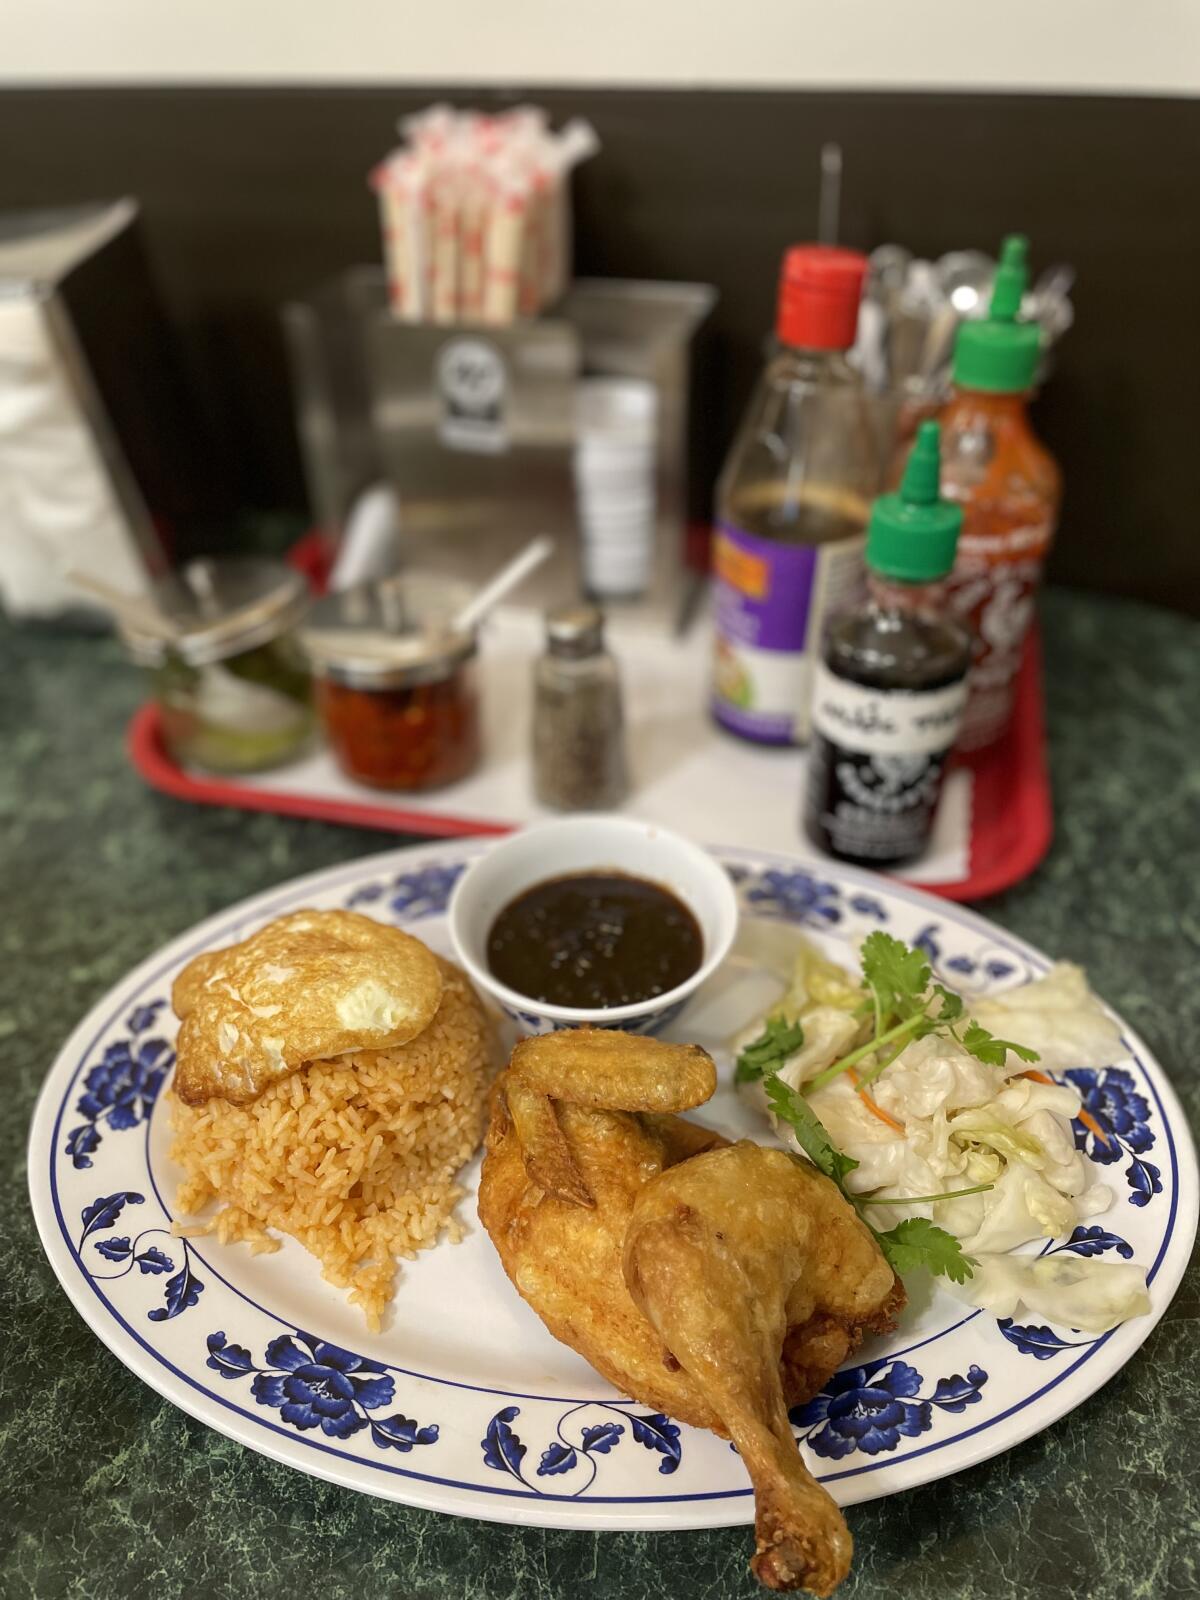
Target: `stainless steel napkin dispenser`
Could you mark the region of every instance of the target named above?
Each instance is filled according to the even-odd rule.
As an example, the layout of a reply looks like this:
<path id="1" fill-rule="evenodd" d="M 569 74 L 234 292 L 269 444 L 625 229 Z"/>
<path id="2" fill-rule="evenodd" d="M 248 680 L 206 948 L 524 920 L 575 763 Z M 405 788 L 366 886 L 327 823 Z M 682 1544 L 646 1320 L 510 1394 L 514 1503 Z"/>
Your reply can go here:
<path id="1" fill-rule="evenodd" d="M 405 323 L 389 314 L 383 271 L 358 267 L 283 312 L 295 388 L 298 425 L 313 509 L 321 526 L 336 538 L 362 490 L 383 480 L 397 492 L 406 559 L 430 569 L 465 576 L 500 561 L 534 532 L 549 532 L 560 546 L 556 560 L 532 582 L 529 598 L 560 594 L 573 576 L 579 542 L 573 467 L 576 386 L 581 375 L 637 377 L 652 382 L 658 394 L 656 547 L 654 577 L 644 600 L 673 605 L 682 554 L 685 514 L 684 490 L 690 338 L 716 299 L 708 285 L 584 279 L 575 282 L 556 314 L 499 328 Z"/>

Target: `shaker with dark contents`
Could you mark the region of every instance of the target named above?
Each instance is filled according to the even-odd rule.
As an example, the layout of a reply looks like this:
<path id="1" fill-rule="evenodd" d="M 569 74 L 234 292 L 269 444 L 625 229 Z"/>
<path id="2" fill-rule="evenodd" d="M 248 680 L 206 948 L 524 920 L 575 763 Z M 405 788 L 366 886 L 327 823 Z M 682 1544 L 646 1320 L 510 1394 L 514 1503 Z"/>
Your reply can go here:
<path id="1" fill-rule="evenodd" d="M 583 1009 L 607 1008 L 639 1003 L 669 992 L 694 974 L 703 960 L 703 937 L 695 916 L 677 896 L 659 884 L 609 869 L 550 879 L 532 886 L 501 910 L 488 934 L 487 957 L 491 973 L 515 993 L 545 1003 Z"/>
<path id="2" fill-rule="evenodd" d="M 539 803 L 558 810 L 612 809 L 626 797 L 628 786 L 621 688 L 617 665 L 604 645 L 602 613 L 593 606 L 575 605 L 550 612 L 546 619 L 547 650 L 536 662 L 534 676 L 533 759 L 534 790 Z"/>
<path id="3" fill-rule="evenodd" d="M 960 731 L 972 645 L 966 628 L 949 613 L 945 591 L 962 522 L 962 510 L 939 497 L 939 429 L 934 421 L 920 425 L 900 492 L 879 497 L 872 510 L 866 554 L 869 594 L 866 603 L 830 619 L 815 680 L 812 747 L 805 815 L 806 831 L 814 843 L 839 859 L 888 867 L 916 858 L 928 842 L 942 786 L 944 765 Z"/>

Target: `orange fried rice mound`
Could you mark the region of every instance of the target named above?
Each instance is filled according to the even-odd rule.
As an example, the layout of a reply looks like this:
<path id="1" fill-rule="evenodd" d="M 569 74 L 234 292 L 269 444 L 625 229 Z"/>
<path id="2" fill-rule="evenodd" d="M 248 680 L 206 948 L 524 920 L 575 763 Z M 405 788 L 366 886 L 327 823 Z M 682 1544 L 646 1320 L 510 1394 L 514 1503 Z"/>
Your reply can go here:
<path id="1" fill-rule="evenodd" d="M 439 959 L 446 987 L 438 1011 L 425 1031 L 402 1047 L 363 1051 L 308 1065 L 271 1085 L 248 1106 L 217 1098 L 193 1108 L 170 1093 L 170 1122 L 176 1134 L 170 1156 L 186 1173 L 178 1192 L 179 1211 L 192 1217 L 215 1201 L 222 1208 L 200 1225 L 176 1227 L 179 1233 L 213 1233 L 223 1242 L 246 1242 L 256 1251 L 280 1248 L 270 1229 L 293 1235 L 319 1260 L 324 1276 L 361 1308 L 372 1331 L 378 1331 L 394 1289 L 397 1260 L 436 1243 L 443 1232 L 454 1242 L 463 1235 L 452 1209 L 464 1192 L 454 1179 L 481 1142 L 487 1090 L 495 1066 L 491 1030 L 479 1001 L 459 968 Z"/>

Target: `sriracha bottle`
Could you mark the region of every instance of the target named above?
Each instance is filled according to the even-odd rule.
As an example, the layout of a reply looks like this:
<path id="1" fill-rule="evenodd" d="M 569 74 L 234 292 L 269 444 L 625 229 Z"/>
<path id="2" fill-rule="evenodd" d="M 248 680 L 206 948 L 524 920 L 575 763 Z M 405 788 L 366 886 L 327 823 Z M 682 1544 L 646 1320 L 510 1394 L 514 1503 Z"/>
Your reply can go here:
<path id="1" fill-rule="evenodd" d="M 1032 619 L 1035 593 L 1056 525 L 1061 494 L 1060 469 L 1030 428 L 1027 405 L 1039 358 L 1040 338 L 1037 324 L 1016 320 L 1027 278 L 1027 241 L 1018 235 L 1005 239 L 987 319 L 963 324 L 958 333 L 953 366 L 954 393 L 941 412 L 942 493 L 963 507 L 964 521 L 948 595 L 952 606 L 974 633 L 974 653 L 960 746 L 965 750 L 983 749 L 1000 738 L 1009 723 L 1025 638 Z"/>

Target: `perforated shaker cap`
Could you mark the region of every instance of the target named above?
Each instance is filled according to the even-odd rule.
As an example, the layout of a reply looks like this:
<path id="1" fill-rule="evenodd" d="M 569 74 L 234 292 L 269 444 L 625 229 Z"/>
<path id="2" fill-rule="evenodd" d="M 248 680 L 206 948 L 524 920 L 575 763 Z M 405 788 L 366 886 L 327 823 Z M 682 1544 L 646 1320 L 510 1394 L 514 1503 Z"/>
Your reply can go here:
<path id="1" fill-rule="evenodd" d="M 575 604 L 557 608 L 548 612 L 545 619 L 546 635 L 552 653 L 580 657 L 597 653 L 603 646 L 604 615 L 597 607 L 585 604 Z"/>

